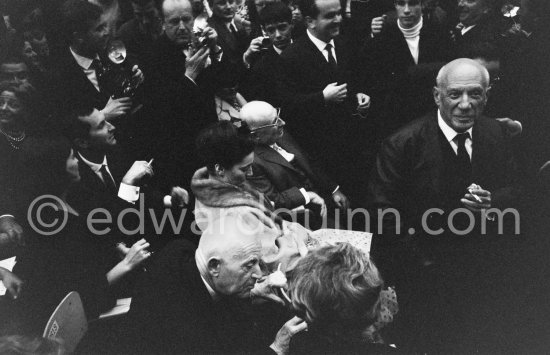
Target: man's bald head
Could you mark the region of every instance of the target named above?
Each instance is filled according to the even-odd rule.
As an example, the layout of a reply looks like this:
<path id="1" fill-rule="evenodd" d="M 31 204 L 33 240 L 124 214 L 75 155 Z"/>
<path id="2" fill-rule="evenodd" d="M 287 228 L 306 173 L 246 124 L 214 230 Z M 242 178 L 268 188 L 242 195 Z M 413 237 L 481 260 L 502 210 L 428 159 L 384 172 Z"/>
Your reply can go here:
<path id="1" fill-rule="evenodd" d="M 201 275 L 214 290 L 218 294 L 243 298 L 249 297 L 249 293 L 258 278 L 262 276 L 259 264 L 262 254 L 262 247 L 257 235 L 258 225 L 248 218 L 244 218 L 239 214 L 225 214 L 210 224 L 201 237 L 196 253 L 196 259 Z"/>
<path id="2" fill-rule="evenodd" d="M 256 139 L 258 143 L 270 145 L 274 144 L 284 133 L 284 121 L 278 117 L 277 109 L 268 103 L 263 101 L 252 101 L 242 106 L 240 113 L 240 118 L 247 123 Z"/>
<path id="3" fill-rule="evenodd" d="M 166 37 L 178 47 L 185 48 L 193 39 L 193 31 L 194 17 L 190 0 L 165 0 L 162 4 L 163 29 Z"/>
<path id="4" fill-rule="evenodd" d="M 191 1 L 189 0 L 163 0 L 162 3 L 161 9 L 164 16 L 167 12 L 168 12 L 172 11 L 177 8 L 187 7 L 191 8 Z"/>
<path id="5" fill-rule="evenodd" d="M 453 61 L 444 66 L 440 71 L 437 77 L 437 85 L 434 89 L 434 98 L 442 118 L 446 124 L 458 133 L 463 133 L 470 129 L 474 124 L 476 119 L 482 115 L 487 99 L 487 94 L 489 83 L 489 74 L 486 68 L 474 60 L 462 58 Z"/>
<path id="6" fill-rule="evenodd" d="M 473 75 L 480 74 L 483 80 L 482 84 L 488 87 L 490 79 L 489 73 L 486 68 L 477 61 L 467 58 L 459 58 L 448 63 L 441 68 L 437 76 L 436 82 L 438 87 L 448 84 L 449 76 L 454 76 L 458 75 L 462 76 L 470 74 Z"/>

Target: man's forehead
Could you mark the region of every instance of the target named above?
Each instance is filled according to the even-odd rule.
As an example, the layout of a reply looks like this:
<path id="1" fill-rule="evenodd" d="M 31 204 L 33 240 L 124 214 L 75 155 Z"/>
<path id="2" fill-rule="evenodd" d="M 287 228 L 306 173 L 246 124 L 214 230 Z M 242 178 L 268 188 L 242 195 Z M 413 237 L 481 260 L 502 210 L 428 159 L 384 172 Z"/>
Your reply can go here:
<path id="1" fill-rule="evenodd" d="M 168 0 L 164 2 L 162 7 L 163 13 L 166 18 L 177 17 L 188 14 L 192 14 L 192 9 L 190 1 L 186 0 Z"/>
<path id="2" fill-rule="evenodd" d="M 340 7 L 341 9 L 340 2 L 337 0 L 316 0 L 315 2 L 320 12 L 321 13 L 325 13 L 335 11 L 339 11 Z"/>
<path id="3" fill-rule="evenodd" d="M 248 242 L 242 244 L 230 252 L 231 256 L 234 260 L 238 260 L 244 263 L 249 261 L 254 258 L 261 258 L 261 245 L 259 241 L 255 239 L 251 239 L 250 237 L 246 237 L 248 240 Z"/>

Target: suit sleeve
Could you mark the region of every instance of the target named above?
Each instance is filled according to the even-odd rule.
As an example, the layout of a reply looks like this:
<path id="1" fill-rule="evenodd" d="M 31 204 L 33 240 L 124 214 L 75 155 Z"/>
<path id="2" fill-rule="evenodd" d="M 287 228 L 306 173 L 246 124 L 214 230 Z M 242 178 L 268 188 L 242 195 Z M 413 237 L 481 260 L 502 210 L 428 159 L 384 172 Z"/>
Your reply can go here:
<path id="1" fill-rule="evenodd" d="M 260 164 L 254 163 L 253 166 L 253 175 L 246 179 L 259 191 L 266 195 L 269 199 L 275 203 L 275 209 L 279 208 L 292 209 L 305 204 L 305 199 L 298 187 L 293 187 L 281 192 L 277 190 L 269 178 Z"/>
<path id="2" fill-rule="evenodd" d="M 284 52 L 281 56 L 281 64 L 284 74 L 283 86 L 286 93 L 285 100 L 291 109 L 302 111 L 315 111 L 324 106 L 325 102 L 323 92 L 322 90 L 309 93 L 304 93 L 299 90 L 301 85 L 300 81 L 305 80 L 300 69 L 302 67 L 301 63 L 291 56 L 286 56 Z"/>

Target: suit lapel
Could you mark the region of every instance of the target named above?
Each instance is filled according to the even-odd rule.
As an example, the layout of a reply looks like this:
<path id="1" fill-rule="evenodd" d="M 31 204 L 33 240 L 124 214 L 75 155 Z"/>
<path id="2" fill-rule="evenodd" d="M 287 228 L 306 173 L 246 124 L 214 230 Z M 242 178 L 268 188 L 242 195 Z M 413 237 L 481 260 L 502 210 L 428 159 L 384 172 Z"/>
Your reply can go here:
<path id="1" fill-rule="evenodd" d="M 280 165 L 297 172 L 300 173 L 292 164 L 285 159 L 277 152 L 269 146 L 262 145 L 257 147 L 257 151 L 259 156 L 263 159 L 270 162 Z"/>
<path id="2" fill-rule="evenodd" d="M 309 38 L 307 34 L 303 37 L 306 44 L 305 48 L 307 48 L 311 55 L 312 60 L 313 60 L 315 65 L 319 66 L 321 70 L 325 72 L 331 76 L 331 80 L 336 77 L 336 73 L 334 73 L 328 62 L 324 56 L 315 45 Z M 340 65 L 338 51 L 336 56 L 337 56 L 336 61 L 337 59 L 337 65 Z M 336 46 L 336 50 L 338 50 L 337 45 Z"/>

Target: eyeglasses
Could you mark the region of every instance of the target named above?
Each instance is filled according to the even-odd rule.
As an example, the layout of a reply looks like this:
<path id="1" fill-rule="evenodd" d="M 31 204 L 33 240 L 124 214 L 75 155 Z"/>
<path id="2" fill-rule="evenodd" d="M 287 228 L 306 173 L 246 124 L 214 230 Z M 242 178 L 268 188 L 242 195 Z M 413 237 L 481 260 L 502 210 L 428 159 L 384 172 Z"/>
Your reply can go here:
<path id="1" fill-rule="evenodd" d="M 251 130 L 250 131 L 250 132 L 254 132 L 261 129 L 270 127 L 274 127 L 278 126 L 279 122 L 281 121 L 280 114 L 280 108 L 277 108 L 277 113 L 275 118 L 274 121 L 270 124 L 258 127 Z"/>
<path id="2" fill-rule="evenodd" d="M 266 33 L 272 35 L 273 33 L 274 35 L 277 30 L 280 32 L 285 32 L 289 30 L 290 24 L 286 23 L 287 22 L 283 22 L 275 25 L 268 25 L 264 27 L 264 29 Z"/>

